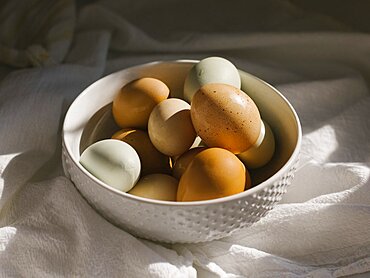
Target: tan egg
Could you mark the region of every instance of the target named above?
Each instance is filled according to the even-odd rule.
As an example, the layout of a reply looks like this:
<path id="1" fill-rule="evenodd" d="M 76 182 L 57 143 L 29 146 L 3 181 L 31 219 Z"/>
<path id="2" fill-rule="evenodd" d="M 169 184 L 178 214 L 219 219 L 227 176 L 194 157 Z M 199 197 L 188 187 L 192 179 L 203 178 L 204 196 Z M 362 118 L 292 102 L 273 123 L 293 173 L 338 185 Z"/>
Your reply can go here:
<path id="1" fill-rule="evenodd" d="M 169 156 L 176 156 L 180 155 L 189 149 L 192 145 L 196 137 L 196 134 L 190 116 L 190 105 L 186 102 L 180 99 L 174 98 L 169 98 L 158 104 L 153 110 L 150 116 L 148 124 L 148 130 L 149 136 L 154 146 L 161 152 Z"/>
<path id="2" fill-rule="evenodd" d="M 137 183 L 128 193 L 134 195 L 146 198 L 167 201 L 176 201 L 176 197 L 178 185 L 178 180 L 171 176 L 163 174 L 151 174 L 153 175 L 148 175 L 141 178 Z"/>
<path id="3" fill-rule="evenodd" d="M 180 179 L 182 175 L 185 171 L 187 167 L 193 159 L 195 156 L 197 154 L 203 150 L 207 149 L 205 148 L 207 147 L 196 147 L 187 151 L 179 157 L 176 160 L 174 164 L 172 174 L 175 178 Z"/>
<path id="4" fill-rule="evenodd" d="M 262 133 L 264 134 L 262 142 L 258 145 L 253 146 L 245 152 L 238 155 L 239 159 L 250 169 L 255 169 L 263 166 L 267 164 L 272 158 L 275 151 L 275 142 L 273 133 L 269 125 L 263 120 L 262 128 Z"/>
<path id="5" fill-rule="evenodd" d="M 246 184 L 246 176 L 245 167 L 241 161 L 231 152 L 220 148 L 209 148 L 202 151 L 195 156 L 185 171 L 180 180 L 177 195 L 177 201 L 198 201 L 219 198 L 239 193 L 244 191 Z"/>
<path id="6" fill-rule="evenodd" d="M 191 105 L 191 116 L 194 127 L 197 133 L 208 147 L 219 147 L 224 148 L 236 154 L 241 153 L 245 151 L 255 144 L 259 136 L 261 128 L 261 121 L 259 112 L 257 106 L 249 96 L 239 89 L 230 85 L 217 83 L 203 85 L 193 97 Z"/>
<path id="7" fill-rule="evenodd" d="M 152 143 L 146 131 L 139 130 L 135 129 L 123 129 L 116 132 L 112 137 L 112 139 L 117 139 L 126 142 L 134 148 L 138 154 L 141 162 L 141 169 L 142 175 L 152 174 L 156 173 L 160 173 L 171 174 L 170 158 L 157 150 Z"/>
<path id="8" fill-rule="evenodd" d="M 133 81 L 123 86 L 113 101 L 112 111 L 114 119 L 119 126 L 123 128 L 131 127 L 146 129 L 150 114 L 155 105 L 156 105 L 165 99 L 169 96 L 169 89 L 166 84 L 159 80 L 154 78 L 145 77 Z"/>

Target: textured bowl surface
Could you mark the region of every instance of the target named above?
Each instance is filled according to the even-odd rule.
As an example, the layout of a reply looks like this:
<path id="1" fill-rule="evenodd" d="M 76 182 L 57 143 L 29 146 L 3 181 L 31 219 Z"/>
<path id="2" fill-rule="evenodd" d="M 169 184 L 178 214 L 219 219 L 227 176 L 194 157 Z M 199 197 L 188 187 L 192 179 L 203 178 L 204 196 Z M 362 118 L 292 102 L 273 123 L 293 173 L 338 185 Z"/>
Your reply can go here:
<path id="1" fill-rule="evenodd" d="M 111 104 L 114 97 L 123 85 L 137 78 L 144 77 L 150 77 L 159 78 L 167 84 L 171 91 L 171 97 L 177 97 L 182 98 L 182 90 L 186 74 L 196 61 L 182 61 L 172 61 L 156 62 L 125 69 L 107 76 L 95 82 L 81 93 L 71 105 L 66 115 L 63 128 L 63 165 L 67 176 L 72 180 L 79 191 L 85 198 L 100 214 L 113 223 L 137 236 L 153 240 L 171 243 L 177 242 L 190 243 L 208 241 L 224 237 L 240 229 L 250 226 L 261 218 L 279 202 L 292 180 L 296 169 L 301 141 L 301 129 L 298 117 L 293 108 L 285 98 L 273 87 L 261 80 L 245 72 L 241 71 L 242 88 L 256 103 L 263 119 L 269 123 L 274 133 L 276 141 L 276 151 L 271 162 L 264 167 L 251 172 L 255 186 L 247 191 L 235 195 L 213 200 L 194 202 L 171 202 L 151 200 L 134 196 L 116 190 L 101 182 L 85 170 L 79 163 L 80 155 L 85 148 L 96 141 L 109 137 L 119 129 L 114 123 L 111 113 Z"/>

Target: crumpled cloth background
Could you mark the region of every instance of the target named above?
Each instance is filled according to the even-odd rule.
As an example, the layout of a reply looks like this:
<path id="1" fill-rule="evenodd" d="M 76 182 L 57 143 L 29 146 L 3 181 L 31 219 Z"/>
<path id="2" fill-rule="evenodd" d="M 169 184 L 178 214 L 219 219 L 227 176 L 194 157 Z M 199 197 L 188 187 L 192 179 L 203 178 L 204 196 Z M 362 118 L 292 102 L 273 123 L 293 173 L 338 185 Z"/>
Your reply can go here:
<path id="1" fill-rule="evenodd" d="M 194 1 L 101 1 L 97 2 L 64 0 L 51 1 L 35 0 L 25 1 L 15 0 L 2 3 L 0 16 L 0 277 L 347 277 L 366 277 L 370 271 L 370 27 L 367 12 L 370 8 L 368 1 L 282 1 Z M 189 58 L 200 59 L 212 55 L 222 56 L 231 60 L 240 68 L 257 76 L 276 86 L 291 102 L 300 116 L 304 133 L 300 166 L 292 185 L 281 203 L 264 218 L 253 226 L 230 237 L 202 244 L 163 245 L 136 238 L 106 221 L 90 207 L 63 173 L 61 165 L 61 125 L 68 106 L 83 89 L 102 76 L 129 66 L 156 60 Z"/>

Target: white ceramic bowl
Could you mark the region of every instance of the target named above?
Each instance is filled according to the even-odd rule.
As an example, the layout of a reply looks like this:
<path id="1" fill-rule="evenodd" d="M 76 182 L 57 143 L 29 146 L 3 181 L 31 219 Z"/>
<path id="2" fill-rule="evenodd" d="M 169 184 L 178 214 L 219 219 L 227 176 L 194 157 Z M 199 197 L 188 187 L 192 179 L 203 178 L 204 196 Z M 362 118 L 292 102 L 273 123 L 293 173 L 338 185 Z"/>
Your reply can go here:
<path id="1" fill-rule="evenodd" d="M 241 70 L 242 89 L 254 100 L 258 107 L 262 118 L 270 124 L 276 139 L 276 152 L 271 162 L 266 166 L 251 173 L 256 186 L 242 193 L 222 198 L 212 200 L 192 202 L 172 202 L 152 200 L 138 197 L 119 191 L 101 182 L 84 169 L 79 162 L 80 154 L 88 145 L 101 139 L 108 138 L 119 129 L 114 123 L 111 112 L 111 104 L 114 97 L 122 86 L 132 80 L 142 77 L 153 77 L 158 78 L 165 82 L 170 88 L 172 97 L 182 97 L 182 90 L 185 77 L 188 71 L 196 61 L 181 60 L 177 61 L 166 61 L 149 63 L 125 69 L 109 75 L 95 82 L 81 93 L 71 105 L 66 115 L 63 128 L 63 165 L 67 176 L 72 180 L 79 191 L 93 207 L 107 219 L 113 223 L 137 236 L 153 240 L 171 243 L 176 242 L 190 243 L 208 241 L 224 237 L 239 229 L 246 228 L 260 219 L 279 202 L 293 178 L 298 158 L 301 141 L 301 129 L 298 117 L 293 108 L 282 94 L 265 82 Z"/>

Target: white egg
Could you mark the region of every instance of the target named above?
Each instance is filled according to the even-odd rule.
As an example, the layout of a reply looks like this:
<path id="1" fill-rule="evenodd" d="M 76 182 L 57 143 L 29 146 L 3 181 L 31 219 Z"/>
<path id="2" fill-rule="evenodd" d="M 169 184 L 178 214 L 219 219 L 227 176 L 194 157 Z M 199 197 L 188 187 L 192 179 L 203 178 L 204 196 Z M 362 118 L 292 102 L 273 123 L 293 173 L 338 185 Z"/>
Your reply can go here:
<path id="1" fill-rule="evenodd" d="M 83 151 L 80 160 L 81 165 L 94 176 L 103 182 L 121 191 L 126 192 L 130 190 L 135 185 L 139 178 L 141 167 L 139 156 L 133 147 L 123 141 L 111 139 L 108 139 L 99 141 L 91 145 Z"/>
<path id="2" fill-rule="evenodd" d="M 272 158 L 275 151 L 275 141 L 273 133 L 269 125 L 265 121 L 261 121 L 261 132 L 259 137 L 255 145 L 246 151 L 238 155 L 239 159 L 244 163 L 247 168 L 253 169 L 261 167 L 267 164 Z"/>
<path id="3" fill-rule="evenodd" d="M 209 57 L 202 60 L 193 66 L 189 72 L 185 80 L 184 87 L 184 99 L 190 103 L 193 96 L 198 90 L 202 86 L 209 83 L 222 83 L 231 85 L 240 89 L 241 85 L 240 75 L 237 69 L 231 62 L 226 59 L 219 57 Z"/>

